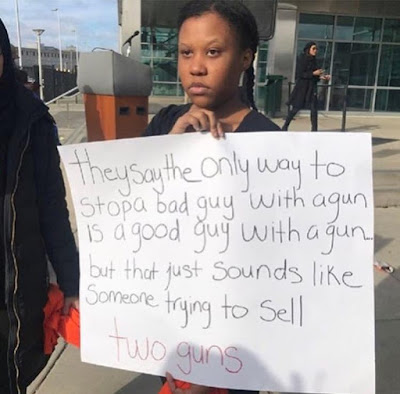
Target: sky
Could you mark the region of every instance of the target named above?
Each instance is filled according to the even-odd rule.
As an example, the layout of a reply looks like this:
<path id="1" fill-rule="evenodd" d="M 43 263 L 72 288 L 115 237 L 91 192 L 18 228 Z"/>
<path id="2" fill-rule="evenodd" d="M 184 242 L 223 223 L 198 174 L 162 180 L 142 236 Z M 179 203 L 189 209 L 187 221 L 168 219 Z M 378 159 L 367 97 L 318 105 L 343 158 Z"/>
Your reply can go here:
<path id="1" fill-rule="evenodd" d="M 21 47 L 36 47 L 36 34 L 31 30 L 37 28 L 46 29 L 41 38 L 42 45 L 59 47 L 59 41 L 57 12 L 51 10 L 58 7 L 60 17 L 62 49 L 75 44 L 75 34 L 71 30 L 76 30 L 79 51 L 90 51 L 95 47 L 101 47 L 118 50 L 119 42 L 119 34 L 117 0 L 0 0 L 0 16 L 8 31 L 11 43 L 17 47 L 17 27 L 15 7 L 16 1 L 18 1 L 21 38 Z"/>

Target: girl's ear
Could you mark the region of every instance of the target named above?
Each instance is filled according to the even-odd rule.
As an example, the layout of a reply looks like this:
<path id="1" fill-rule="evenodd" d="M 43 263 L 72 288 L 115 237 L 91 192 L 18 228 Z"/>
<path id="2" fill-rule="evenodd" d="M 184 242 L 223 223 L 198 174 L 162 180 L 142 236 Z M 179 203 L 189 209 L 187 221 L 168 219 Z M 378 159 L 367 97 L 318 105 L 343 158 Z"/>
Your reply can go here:
<path id="1" fill-rule="evenodd" d="M 243 52 L 242 62 L 243 66 L 243 71 L 246 71 L 252 64 L 254 59 L 254 55 L 253 51 L 249 48 Z"/>

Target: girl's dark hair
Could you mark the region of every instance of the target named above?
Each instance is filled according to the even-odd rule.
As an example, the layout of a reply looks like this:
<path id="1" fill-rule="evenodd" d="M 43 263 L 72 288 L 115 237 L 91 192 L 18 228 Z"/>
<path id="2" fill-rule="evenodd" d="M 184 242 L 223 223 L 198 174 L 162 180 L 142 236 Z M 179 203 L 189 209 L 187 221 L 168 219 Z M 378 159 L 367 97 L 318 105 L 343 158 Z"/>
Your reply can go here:
<path id="1" fill-rule="evenodd" d="M 256 20 L 253 15 L 249 10 L 242 2 L 234 0 L 192 0 L 185 4 L 180 10 L 178 18 L 178 30 L 180 30 L 183 23 L 188 19 L 192 17 L 200 16 L 208 12 L 212 12 L 216 13 L 228 22 L 231 27 L 236 33 L 239 40 L 241 49 L 251 49 L 253 53 L 253 63 L 259 41 L 259 37 Z M 255 77 L 253 64 L 245 71 L 243 82 L 243 86 L 245 93 L 244 102 L 254 109 L 257 110 L 254 100 L 253 90 Z"/>
<path id="2" fill-rule="evenodd" d="M 303 49 L 303 53 L 307 55 L 309 55 L 310 48 L 313 46 L 317 46 L 316 42 L 312 41 L 311 41 L 307 43 Z"/>

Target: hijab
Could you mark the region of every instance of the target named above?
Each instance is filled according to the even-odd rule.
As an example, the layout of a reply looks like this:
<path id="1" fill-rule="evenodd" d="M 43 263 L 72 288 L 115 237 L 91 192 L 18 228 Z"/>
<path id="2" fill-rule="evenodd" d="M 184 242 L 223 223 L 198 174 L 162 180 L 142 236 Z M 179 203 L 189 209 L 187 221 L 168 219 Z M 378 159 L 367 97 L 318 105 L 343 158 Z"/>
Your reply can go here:
<path id="1" fill-rule="evenodd" d="M 307 62 L 311 63 L 311 68 L 314 70 L 318 68 L 317 65 L 317 61 L 316 56 L 310 55 L 309 51 L 312 46 L 317 46 L 316 42 L 312 41 L 309 41 L 305 46 L 303 50 L 303 55 L 307 60 Z"/>
<path id="2" fill-rule="evenodd" d="M 311 47 L 313 46 L 317 46 L 316 42 L 311 41 L 307 43 L 304 48 L 303 51 L 304 54 L 311 56 L 309 53 Z"/>
<path id="3" fill-rule="evenodd" d="M 16 91 L 17 85 L 16 81 L 14 61 L 13 61 L 10 43 L 7 31 L 1 19 L 0 20 L 0 49 L 3 56 L 4 63 L 3 68 L 3 72 L 0 78 L 0 137 L 8 136 L 12 133 L 15 123 L 16 112 L 15 101 Z"/>

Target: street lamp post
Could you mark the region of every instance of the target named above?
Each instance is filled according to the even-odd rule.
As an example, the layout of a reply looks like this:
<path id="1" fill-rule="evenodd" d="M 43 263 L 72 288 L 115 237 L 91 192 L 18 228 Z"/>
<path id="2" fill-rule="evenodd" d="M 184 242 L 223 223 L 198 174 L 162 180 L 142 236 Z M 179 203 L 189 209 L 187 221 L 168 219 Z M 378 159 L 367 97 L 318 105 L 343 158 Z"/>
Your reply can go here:
<path id="1" fill-rule="evenodd" d="M 74 33 L 75 37 L 75 41 L 76 57 L 76 71 L 78 68 L 78 62 L 79 54 L 78 45 L 77 32 L 75 29 L 71 31 Z"/>
<path id="2" fill-rule="evenodd" d="M 51 10 L 57 13 L 58 22 L 59 38 L 59 48 L 60 66 L 60 71 L 64 70 L 63 69 L 62 51 L 61 40 L 61 27 L 60 20 L 59 9 L 57 8 Z"/>
<path id="3" fill-rule="evenodd" d="M 38 57 L 39 77 L 40 99 L 41 97 L 42 101 L 44 97 L 43 92 L 43 81 L 42 72 L 41 53 L 41 40 L 40 38 L 41 34 L 46 30 L 42 29 L 33 29 L 33 30 L 37 35 L 37 39 Z"/>
<path id="4" fill-rule="evenodd" d="M 15 9 L 16 17 L 17 33 L 18 51 L 19 63 L 19 67 L 22 68 L 22 56 L 21 39 L 20 26 L 19 17 L 19 13 L 18 0 L 15 0 Z"/>

